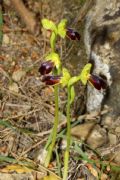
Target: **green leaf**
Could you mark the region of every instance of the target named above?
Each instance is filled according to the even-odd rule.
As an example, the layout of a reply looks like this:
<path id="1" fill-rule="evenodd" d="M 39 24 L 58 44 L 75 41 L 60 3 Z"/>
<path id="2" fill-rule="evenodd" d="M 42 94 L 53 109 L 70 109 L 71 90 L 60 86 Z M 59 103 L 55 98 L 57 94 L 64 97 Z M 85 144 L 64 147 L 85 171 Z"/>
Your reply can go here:
<path id="1" fill-rule="evenodd" d="M 80 75 L 79 76 L 84 86 L 85 85 L 87 84 L 87 81 L 89 77 L 90 71 L 92 66 L 93 65 L 89 63 L 85 65 Z"/>
<path id="2" fill-rule="evenodd" d="M 18 127 L 20 128 L 14 126 L 8 121 L 2 119 L 2 121 L 0 118 L 0 126 L 2 126 L 10 128 L 14 131 L 20 131 L 21 133 L 32 134 L 36 132 L 30 130 L 26 128 L 22 128 Z"/>
<path id="3" fill-rule="evenodd" d="M 53 31 L 50 38 L 50 44 L 53 51 L 54 51 L 55 47 L 56 35 Z"/>
<path id="4" fill-rule="evenodd" d="M 48 60 L 50 60 L 54 62 L 57 69 L 60 67 L 61 63 L 60 62 L 60 58 L 58 54 L 54 52 L 53 52 L 49 54 L 48 54 L 45 59 Z"/>
<path id="5" fill-rule="evenodd" d="M 78 81 L 79 81 L 80 77 L 79 76 L 75 76 L 71 78 L 68 83 L 68 87 L 72 86 L 74 84 Z"/>
<path id="6" fill-rule="evenodd" d="M 65 19 L 61 20 L 61 21 L 58 25 L 58 34 L 61 36 L 59 37 L 65 38 L 66 34 L 66 25 L 67 21 L 68 20 Z"/>
<path id="7" fill-rule="evenodd" d="M 21 165 L 28 166 L 26 167 L 36 168 L 34 163 L 31 161 L 20 161 L 8 156 L 0 155 L 0 163 L 3 162 L 4 163 L 5 162 L 12 163 L 16 164 L 17 163 Z"/>
<path id="8" fill-rule="evenodd" d="M 63 78 L 62 76 L 60 83 L 61 81 L 62 86 L 65 87 L 68 83 L 71 77 L 70 74 L 66 68 L 63 68 L 62 72 L 63 74 Z"/>
<path id="9" fill-rule="evenodd" d="M 73 85 L 70 89 L 70 104 L 72 104 L 75 98 L 75 90 Z"/>
<path id="10" fill-rule="evenodd" d="M 42 21 L 41 21 L 43 26 L 45 29 L 53 31 L 57 34 L 57 28 L 54 22 L 50 20 L 46 19 L 42 19 Z"/>

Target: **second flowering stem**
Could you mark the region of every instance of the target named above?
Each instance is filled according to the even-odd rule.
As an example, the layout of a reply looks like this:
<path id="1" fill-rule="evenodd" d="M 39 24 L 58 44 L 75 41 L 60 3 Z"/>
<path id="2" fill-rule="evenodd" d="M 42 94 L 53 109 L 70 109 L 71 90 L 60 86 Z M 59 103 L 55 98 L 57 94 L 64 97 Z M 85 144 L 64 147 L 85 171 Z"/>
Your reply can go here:
<path id="1" fill-rule="evenodd" d="M 71 127 L 70 116 L 70 108 L 71 102 L 70 104 L 71 98 L 71 87 L 68 87 L 68 94 L 67 109 L 67 146 L 65 151 L 64 160 L 64 169 L 63 176 L 63 180 L 66 180 L 68 175 L 68 171 L 69 157 L 70 146 L 71 136 L 70 131 Z"/>
<path id="2" fill-rule="evenodd" d="M 48 167 L 50 160 L 51 160 L 52 152 L 53 151 L 56 140 L 57 132 L 57 128 L 59 120 L 58 116 L 59 118 L 59 106 L 58 102 L 59 94 L 59 85 L 55 85 L 54 89 L 55 95 L 55 117 L 54 124 L 52 132 L 52 141 L 48 149 L 48 151 L 47 156 L 45 160 L 45 165 L 44 163 L 45 167 Z"/>

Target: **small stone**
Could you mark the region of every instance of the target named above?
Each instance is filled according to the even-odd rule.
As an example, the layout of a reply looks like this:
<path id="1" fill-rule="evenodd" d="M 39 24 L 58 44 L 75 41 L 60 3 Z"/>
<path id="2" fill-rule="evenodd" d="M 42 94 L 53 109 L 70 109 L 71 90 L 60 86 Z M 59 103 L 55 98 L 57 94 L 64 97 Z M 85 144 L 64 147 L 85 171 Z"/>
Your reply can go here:
<path id="1" fill-rule="evenodd" d="M 117 138 L 115 134 L 109 133 L 108 134 L 109 141 L 111 145 L 115 145 L 117 142 Z"/>
<path id="2" fill-rule="evenodd" d="M 36 157 L 37 161 L 38 161 L 42 164 L 44 164 L 47 154 L 47 151 L 45 149 L 41 149 L 39 153 L 38 154 L 37 159 Z"/>
<path id="3" fill-rule="evenodd" d="M 95 123 L 93 122 L 89 122 L 91 123 L 87 123 L 79 125 L 76 126 L 71 129 L 71 135 L 77 137 L 77 138 L 86 139 L 93 127 L 94 127 Z"/>
<path id="4" fill-rule="evenodd" d="M 14 67 L 16 63 L 16 62 L 11 60 L 12 62 L 11 61 L 11 66 L 13 66 Z"/>
<path id="5" fill-rule="evenodd" d="M 120 133 L 120 127 L 117 127 L 115 130 L 116 133 Z"/>
<path id="6" fill-rule="evenodd" d="M 3 43 L 2 41 L 3 45 L 8 45 L 10 42 L 9 36 L 6 34 L 4 34 L 3 37 Z"/>
<path id="7" fill-rule="evenodd" d="M 18 83 L 13 83 L 9 85 L 9 90 L 13 92 L 18 93 L 19 92 L 19 88 L 17 84 Z"/>
<path id="8" fill-rule="evenodd" d="M 10 0 L 4 0 L 5 5 L 10 6 L 11 4 Z"/>
<path id="9" fill-rule="evenodd" d="M 110 49 L 110 45 L 107 41 L 104 46 L 105 49 L 108 50 Z"/>
<path id="10" fill-rule="evenodd" d="M 111 126 L 113 122 L 112 118 L 108 116 L 106 116 L 102 123 L 106 128 Z"/>
<path id="11" fill-rule="evenodd" d="M 115 157 L 114 160 L 116 163 L 120 165 L 120 151 L 119 151 L 115 153 L 114 156 Z"/>
<path id="12" fill-rule="evenodd" d="M 23 77 L 25 76 L 26 72 L 20 69 L 19 69 L 15 71 L 14 71 L 12 75 L 12 79 L 16 82 L 19 82 L 22 78 Z"/>
<path id="13" fill-rule="evenodd" d="M 96 125 L 94 129 L 92 131 L 88 137 L 87 142 L 91 147 L 95 149 L 102 146 L 103 145 L 107 142 L 107 137 L 105 129 L 102 128 L 98 125 Z"/>
<path id="14" fill-rule="evenodd" d="M 108 180 L 108 178 L 107 174 L 103 174 L 105 173 L 101 174 L 101 180 Z"/>
<path id="15" fill-rule="evenodd" d="M 65 150 L 67 146 L 67 142 L 66 139 L 63 139 L 61 143 L 60 149 L 61 148 L 63 150 Z"/>

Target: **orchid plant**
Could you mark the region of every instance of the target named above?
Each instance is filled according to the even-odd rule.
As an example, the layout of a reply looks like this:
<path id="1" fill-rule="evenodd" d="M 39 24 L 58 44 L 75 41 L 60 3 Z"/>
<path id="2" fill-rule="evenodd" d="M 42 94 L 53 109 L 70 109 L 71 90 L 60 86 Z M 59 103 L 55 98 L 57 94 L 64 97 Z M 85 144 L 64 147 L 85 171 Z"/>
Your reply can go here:
<path id="1" fill-rule="evenodd" d="M 43 19 L 42 22 L 43 28 L 51 32 L 50 41 L 51 52 L 50 53 L 46 55 L 45 60 L 41 65 L 39 69 L 39 71 L 42 76 L 42 81 L 47 85 L 53 85 L 54 87 L 55 101 L 55 118 L 52 133 L 51 135 L 52 139 L 51 143 L 47 147 L 47 153 L 46 158 L 44 164 L 47 168 L 50 162 L 53 150 L 55 145 L 57 134 L 57 128 L 59 121 L 59 88 L 62 87 L 66 87 L 67 89 L 67 97 L 68 95 L 67 104 L 67 133 L 66 137 L 67 141 L 67 144 L 64 156 L 64 165 L 63 180 L 66 180 L 68 175 L 68 170 L 69 154 L 71 139 L 70 131 L 71 127 L 71 122 L 70 124 L 71 118 L 70 109 L 71 105 L 74 101 L 75 95 L 74 84 L 80 81 L 85 85 L 89 82 L 91 84 L 97 89 L 99 90 L 107 88 L 106 87 L 106 82 L 103 78 L 96 75 L 90 73 L 92 65 L 91 63 L 86 64 L 80 73 L 76 76 L 72 77 L 67 69 L 63 67 L 62 66 L 61 60 L 59 54 L 57 53 L 55 48 L 56 44 L 57 37 L 59 36 L 63 39 L 67 37 L 72 40 L 80 40 L 80 36 L 78 32 L 75 30 L 71 28 L 67 28 L 67 20 L 65 19 L 61 20 L 61 22 L 57 25 L 52 21 L 47 19 Z"/>

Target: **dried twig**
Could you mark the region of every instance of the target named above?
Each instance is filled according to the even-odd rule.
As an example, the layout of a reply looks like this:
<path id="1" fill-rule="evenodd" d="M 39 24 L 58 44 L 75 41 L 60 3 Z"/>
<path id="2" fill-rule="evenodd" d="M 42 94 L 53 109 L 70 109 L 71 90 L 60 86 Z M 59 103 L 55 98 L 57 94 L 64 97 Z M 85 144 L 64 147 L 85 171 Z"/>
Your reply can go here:
<path id="1" fill-rule="evenodd" d="M 32 13 L 27 9 L 22 1 L 23 0 L 11 0 L 11 2 L 14 8 L 17 12 L 23 21 L 26 25 L 28 30 L 32 33 L 39 33 L 35 31 L 38 29 L 36 29 L 37 23 Z"/>
<path id="2" fill-rule="evenodd" d="M 117 145 L 110 147 L 101 149 L 100 152 L 101 156 L 106 156 L 112 153 L 114 153 L 120 151 L 120 143 L 117 144 Z"/>
<path id="3" fill-rule="evenodd" d="M 37 147 L 43 143 L 47 140 L 47 137 L 45 138 L 42 140 L 41 140 L 33 145 L 33 146 L 30 147 L 23 152 L 21 154 L 19 157 L 19 158 L 24 156 L 26 154 L 33 149 Z"/>
<path id="4" fill-rule="evenodd" d="M 74 23 L 81 22 L 83 22 L 84 18 L 88 12 L 88 11 L 93 4 L 94 4 L 94 0 L 86 0 L 85 4 L 81 7 L 80 12 L 79 11 L 78 15 L 75 20 Z"/>

